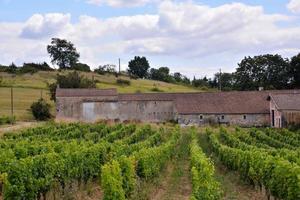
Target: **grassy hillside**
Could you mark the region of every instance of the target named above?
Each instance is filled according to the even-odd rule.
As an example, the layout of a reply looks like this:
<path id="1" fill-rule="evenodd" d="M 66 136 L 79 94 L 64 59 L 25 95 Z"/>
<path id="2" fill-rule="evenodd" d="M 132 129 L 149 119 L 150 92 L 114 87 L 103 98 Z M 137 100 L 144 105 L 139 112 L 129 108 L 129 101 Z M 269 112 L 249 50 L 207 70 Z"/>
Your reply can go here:
<path id="1" fill-rule="evenodd" d="M 54 103 L 49 100 L 49 96 L 47 87 L 47 83 L 51 83 L 55 81 L 55 77 L 58 72 L 40 72 L 33 74 L 13 75 L 1 72 L 0 73 L 0 116 L 5 115 L 10 115 L 10 88 L 8 87 L 14 86 L 14 106 L 15 114 L 18 120 L 32 120 L 33 118 L 31 114 L 28 110 L 32 102 L 40 98 L 42 90 L 43 98 L 47 99 L 52 106 L 54 115 Z M 197 92 L 202 91 L 196 88 L 186 86 L 167 83 L 159 81 L 156 81 L 140 79 L 134 80 L 128 77 L 124 76 L 117 77 L 119 78 L 129 80 L 131 84 L 128 86 L 121 86 L 116 83 L 117 78 L 113 75 L 101 75 L 93 73 L 81 73 L 85 76 L 97 80 L 97 88 L 117 88 L 119 93 L 154 92 L 154 88 L 158 89 L 161 92 Z"/>

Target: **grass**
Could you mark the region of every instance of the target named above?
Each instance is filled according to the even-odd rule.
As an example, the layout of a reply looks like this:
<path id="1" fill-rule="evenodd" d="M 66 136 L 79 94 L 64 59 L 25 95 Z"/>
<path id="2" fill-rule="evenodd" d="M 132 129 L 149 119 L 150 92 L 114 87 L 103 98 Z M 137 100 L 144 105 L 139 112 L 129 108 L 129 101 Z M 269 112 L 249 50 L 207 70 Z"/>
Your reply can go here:
<path id="1" fill-rule="evenodd" d="M 54 112 L 54 103 L 50 102 L 48 92 L 47 83 L 54 83 L 57 72 L 41 72 L 36 73 L 32 74 L 14 75 L 2 72 L 0 72 L 0 115 L 10 115 L 10 87 L 13 86 L 14 88 L 14 112 L 17 120 L 31 120 L 34 118 L 28 110 L 33 101 L 35 101 L 40 98 L 41 89 L 43 92 L 43 97 L 52 105 L 52 109 Z M 89 78 L 97 81 L 97 88 L 103 89 L 112 88 L 116 88 L 119 93 L 130 93 L 161 92 L 199 92 L 202 90 L 195 88 L 191 87 L 182 85 L 166 83 L 165 82 L 140 79 L 135 80 L 130 78 L 126 76 L 121 76 L 117 77 L 110 74 L 102 75 L 91 73 L 82 72 L 81 74 Z M 130 81 L 130 85 L 123 85 L 117 84 L 117 79 L 128 80 Z M 64 71 L 63 73 L 68 73 Z"/>
<path id="2" fill-rule="evenodd" d="M 16 116 L 16 120 L 27 121 L 32 120 L 34 119 L 29 109 L 32 103 L 33 102 L 38 100 L 41 96 L 41 92 L 44 99 L 45 99 L 51 104 L 53 109 L 52 109 L 54 112 L 54 103 L 50 100 L 49 95 L 47 90 L 40 89 L 24 88 L 14 88 L 13 91 L 14 97 L 14 101 L 13 105 L 14 109 L 14 116 Z M 9 88 L 0 88 L 0 116 L 9 116 L 11 113 L 11 89 Z"/>

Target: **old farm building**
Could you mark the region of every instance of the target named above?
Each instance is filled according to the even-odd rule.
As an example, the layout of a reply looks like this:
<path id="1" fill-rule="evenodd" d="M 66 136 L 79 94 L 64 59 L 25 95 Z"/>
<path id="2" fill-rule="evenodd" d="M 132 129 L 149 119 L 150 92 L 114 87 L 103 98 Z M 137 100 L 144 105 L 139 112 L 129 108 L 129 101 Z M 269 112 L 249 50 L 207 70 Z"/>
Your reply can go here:
<path id="1" fill-rule="evenodd" d="M 281 127 L 293 123 L 299 123 L 300 119 L 300 90 L 269 91 L 217 92 L 189 93 L 149 93 L 127 94 L 118 94 L 115 89 L 108 89 L 104 90 L 94 89 L 57 89 L 56 93 L 57 103 L 57 120 L 66 120 L 92 122 L 103 120 L 121 121 L 160 122 L 175 120 L 182 125 L 202 125 L 210 123 L 228 124 L 246 126 L 268 126 Z"/>

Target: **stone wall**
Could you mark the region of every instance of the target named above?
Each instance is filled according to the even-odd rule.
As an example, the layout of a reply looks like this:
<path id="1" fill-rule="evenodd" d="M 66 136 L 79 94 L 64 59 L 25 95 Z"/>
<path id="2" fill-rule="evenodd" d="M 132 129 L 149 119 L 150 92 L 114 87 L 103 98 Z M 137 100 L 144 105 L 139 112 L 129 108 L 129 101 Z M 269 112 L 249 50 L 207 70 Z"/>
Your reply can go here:
<path id="1" fill-rule="evenodd" d="M 177 117 L 178 123 L 184 126 L 196 125 L 200 126 L 210 124 L 220 124 L 237 125 L 246 127 L 255 126 L 268 126 L 270 122 L 270 119 L 269 114 L 199 114 L 195 115 L 178 115 Z"/>
<path id="2" fill-rule="evenodd" d="M 153 122 L 161 122 L 173 120 L 178 120 L 178 123 L 182 125 L 195 125 L 218 124 L 224 124 L 246 126 L 265 126 L 270 124 L 270 114 L 195 114 L 189 115 L 177 114 L 174 103 L 173 101 L 118 101 L 117 96 L 106 96 L 104 97 L 91 97 L 87 98 L 81 97 L 63 97 L 57 98 L 57 102 L 56 106 L 57 110 L 57 114 L 56 119 L 59 121 L 74 121 L 95 122 L 101 120 L 128 121 Z"/>
<path id="3" fill-rule="evenodd" d="M 132 121 L 151 122 L 159 122 L 168 121 L 174 119 L 174 105 L 173 101 L 117 101 L 116 102 L 114 98 L 110 99 L 97 99 L 75 98 L 59 98 L 57 102 L 57 119 L 60 120 L 76 121 L 93 122 L 100 120 Z"/>

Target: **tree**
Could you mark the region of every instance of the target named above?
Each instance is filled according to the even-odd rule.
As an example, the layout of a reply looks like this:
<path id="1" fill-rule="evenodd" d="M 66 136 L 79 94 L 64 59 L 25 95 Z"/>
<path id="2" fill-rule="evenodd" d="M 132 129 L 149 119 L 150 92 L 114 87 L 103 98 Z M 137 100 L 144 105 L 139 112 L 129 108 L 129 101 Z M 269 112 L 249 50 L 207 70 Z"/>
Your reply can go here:
<path id="1" fill-rule="evenodd" d="M 100 66 L 96 69 L 93 71 L 99 74 L 104 75 L 105 73 L 109 73 L 111 74 L 116 73 L 116 65 L 110 64 L 105 64 L 107 65 Z"/>
<path id="2" fill-rule="evenodd" d="M 80 55 L 76 50 L 75 45 L 70 42 L 64 39 L 54 38 L 52 38 L 51 45 L 49 45 L 47 46 L 47 50 L 50 55 L 51 59 L 51 62 L 58 65 L 60 69 L 66 69 L 70 68 L 75 64 L 77 63 L 80 56 Z"/>
<path id="3" fill-rule="evenodd" d="M 56 100 L 56 89 L 59 85 L 60 88 L 95 88 L 96 86 L 95 82 L 83 76 L 80 76 L 78 72 L 76 71 L 72 72 L 71 72 L 66 75 L 62 75 L 58 74 L 56 78 L 56 82 L 51 84 L 48 86 L 50 91 L 51 96 L 51 100 Z"/>
<path id="4" fill-rule="evenodd" d="M 129 74 L 136 76 L 140 78 L 145 78 L 147 76 L 148 70 L 150 67 L 150 66 L 147 59 L 144 57 L 135 56 L 134 59 L 129 62 L 128 69 Z"/>
<path id="5" fill-rule="evenodd" d="M 208 87 L 208 79 L 206 77 L 198 79 L 197 79 L 194 77 L 192 81 L 192 85 L 195 87 Z"/>
<path id="6" fill-rule="evenodd" d="M 158 69 L 151 68 L 149 75 L 150 79 L 155 80 L 157 80 L 167 82 L 174 82 L 173 76 L 172 78 L 169 73 L 170 71 L 168 67 L 161 67 Z"/>
<path id="7" fill-rule="evenodd" d="M 290 80 L 288 72 L 289 70 L 289 64 L 287 59 L 283 59 L 280 55 L 274 55 L 266 54 L 268 55 L 263 55 L 251 57 L 246 57 L 237 65 L 239 66 L 234 74 L 235 78 L 235 85 L 236 89 L 241 90 L 256 90 L 260 87 L 263 87 L 267 89 L 282 89 L 287 88 Z"/>
<path id="8" fill-rule="evenodd" d="M 212 87 L 219 88 L 220 84 L 220 79 L 221 81 L 221 87 L 223 91 L 229 91 L 233 89 L 235 80 L 234 79 L 234 75 L 231 73 L 221 73 L 221 79 L 220 77 L 220 73 L 216 73 L 213 80 L 209 82 L 210 86 Z"/>
<path id="9" fill-rule="evenodd" d="M 18 69 L 18 68 L 13 62 L 12 64 L 8 66 L 7 71 L 9 73 L 16 73 Z"/>
<path id="10" fill-rule="evenodd" d="M 289 71 L 292 83 L 292 86 L 295 88 L 300 88 L 300 52 L 299 54 L 291 58 L 290 65 L 290 69 Z"/>
<path id="11" fill-rule="evenodd" d="M 74 64 L 71 68 L 71 69 L 85 72 L 90 72 L 91 70 L 90 71 L 90 66 L 86 64 L 82 63 L 78 63 Z"/>

